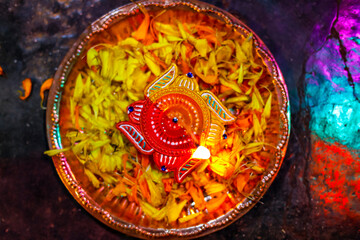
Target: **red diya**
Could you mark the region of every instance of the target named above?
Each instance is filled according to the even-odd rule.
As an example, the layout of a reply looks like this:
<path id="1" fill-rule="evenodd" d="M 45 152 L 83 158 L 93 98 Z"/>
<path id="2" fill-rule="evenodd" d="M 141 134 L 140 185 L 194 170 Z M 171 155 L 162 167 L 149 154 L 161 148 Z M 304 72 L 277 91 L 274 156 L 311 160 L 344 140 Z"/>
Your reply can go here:
<path id="1" fill-rule="evenodd" d="M 156 166 L 164 172 L 174 171 L 176 181 L 180 182 L 201 162 L 199 157 L 206 159 L 210 157 L 210 153 L 205 146 L 213 146 L 219 143 L 226 135 L 224 125 L 233 123 L 236 119 L 221 103 L 213 93 L 209 91 L 199 91 L 199 87 L 191 72 L 179 77 L 177 67 L 174 63 L 165 73 L 156 79 L 147 86 L 144 91 L 145 99 L 132 103 L 128 108 L 130 122 L 119 122 L 116 126 L 134 145 L 142 154 L 152 154 Z M 200 156 L 197 158 L 192 157 L 198 146 L 202 146 L 201 150 L 205 152 L 205 157 Z"/>
<path id="2" fill-rule="evenodd" d="M 254 206 L 265 193 L 276 176 L 285 154 L 290 130 L 288 95 L 283 77 L 274 59 L 262 41 L 244 24 L 226 12 L 213 6 L 196 1 L 142 1 L 139 5 L 133 3 L 110 12 L 93 23 L 80 37 L 63 61 L 55 76 L 47 107 L 47 128 L 49 143 L 55 167 L 65 186 L 82 207 L 103 223 L 123 233 L 142 238 L 191 238 L 205 235 L 225 227 L 242 216 Z"/>

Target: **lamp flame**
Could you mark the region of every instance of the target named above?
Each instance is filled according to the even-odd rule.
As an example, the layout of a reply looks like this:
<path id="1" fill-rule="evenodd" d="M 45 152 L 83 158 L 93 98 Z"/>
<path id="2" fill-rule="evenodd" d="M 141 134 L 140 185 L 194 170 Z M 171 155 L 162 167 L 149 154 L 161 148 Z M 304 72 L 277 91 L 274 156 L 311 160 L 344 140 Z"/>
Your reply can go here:
<path id="1" fill-rule="evenodd" d="M 203 146 L 199 146 L 195 151 L 192 156 L 193 159 L 209 159 L 211 155 L 209 150 L 205 147 Z"/>

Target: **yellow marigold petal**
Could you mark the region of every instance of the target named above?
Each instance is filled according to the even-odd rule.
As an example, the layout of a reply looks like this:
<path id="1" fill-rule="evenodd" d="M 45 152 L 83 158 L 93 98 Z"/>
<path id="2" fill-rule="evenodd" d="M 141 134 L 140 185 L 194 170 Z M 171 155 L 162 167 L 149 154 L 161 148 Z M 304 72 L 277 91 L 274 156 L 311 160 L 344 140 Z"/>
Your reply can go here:
<path id="1" fill-rule="evenodd" d="M 114 63 L 114 67 L 116 70 L 116 74 L 112 80 L 115 81 L 125 81 L 126 79 L 126 72 L 127 60 L 123 59 L 117 59 Z"/>
<path id="2" fill-rule="evenodd" d="M 216 54 L 216 61 L 219 62 L 224 62 L 229 61 L 232 55 L 233 50 L 228 46 L 224 45 L 226 46 L 222 46 L 217 49 Z"/>
<path id="3" fill-rule="evenodd" d="M 257 94 L 252 94 L 252 100 L 250 105 L 249 106 L 254 110 L 261 110 L 262 108 L 262 106 L 260 102 L 259 103 L 259 98 L 255 95 Z"/>
<path id="4" fill-rule="evenodd" d="M 185 31 L 182 23 L 180 22 L 179 21 L 177 25 L 182 38 L 185 40 L 188 38 L 189 34 Z"/>
<path id="5" fill-rule="evenodd" d="M 263 142 L 252 142 L 254 143 L 249 143 L 245 146 L 244 151 L 244 155 L 248 155 L 252 153 L 257 152 L 261 150 L 263 148 L 264 144 Z"/>
<path id="6" fill-rule="evenodd" d="M 162 193 L 159 187 L 147 176 L 146 177 L 146 178 L 148 185 L 150 193 L 151 199 L 151 203 L 155 206 L 160 206 L 163 202 Z"/>
<path id="7" fill-rule="evenodd" d="M 99 56 L 101 63 L 101 67 L 100 74 L 105 78 L 110 78 L 111 74 L 113 70 L 112 65 L 113 59 L 112 52 L 109 50 L 111 49 L 103 49 L 99 51 Z"/>
<path id="8" fill-rule="evenodd" d="M 58 154 L 69 150 L 71 148 L 65 148 L 61 149 L 54 149 L 45 151 L 44 154 L 48 155 L 49 156 L 54 156 Z"/>
<path id="9" fill-rule="evenodd" d="M 84 171 L 85 174 L 89 179 L 95 188 L 99 188 L 100 184 L 100 182 L 97 178 L 92 172 L 85 168 Z"/>
<path id="10" fill-rule="evenodd" d="M 155 22 L 155 26 L 157 30 L 165 35 L 168 39 L 170 41 L 168 37 L 170 36 L 180 38 L 178 39 L 183 40 L 179 37 L 181 37 L 181 35 L 177 29 L 178 28 L 170 24 L 166 24 L 158 22 Z"/>
<path id="11" fill-rule="evenodd" d="M 250 102 L 251 98 L 250 100 L 249 96 L 245 95 L 239 95 L 241 96 L 231 97 L 233 98 L 228 98 L 225 102 L 226 104 L 240 102 L 244 101 L 245 102 Z"/>
<path id="12" fill-rule="evenodd" d="M 245 155 L 241 155 L 241 157 L 239 153 L 237 153 L 236 156 L 236 163 L 234 167 L 235 171 L 234 170 L 235 174 L 240 171 L 240 168 L 242 163 L 245 158 Z"/>
<path id="13" fill-rule="evenodd" d="M 244 76 L 243 64 L 240 64 L 240 68 L 238 70 L 238 80 L 237 82 L 240 86 L 243 82 Z"/>
<path id="14" fill-rule="evenodd" d="M 206 39 L 198 39 L 200 40 L 195 40 L 195 41 L 194 45 L 197 51 L 199 52 L 201 57 L 206 57 L 208 52 L 208 43 Z"/>
<path id="15" fill-rule="evenodd" d="M 262 135 L 262 130 L 259 119 L 258 118 L 256 114 L 253 114 L 253 122 L 254 134 L 254 138 L 256 139 L 260 136 L 258 135 Z"/>
<path id="16" fill-rule="evenodd" d="M 151 71 L 155 76 L 159 76 L 161 72 L 161 70 L 159 66 L 150 54 L 145 54 L 144 57 L 145 62 Z"/>
<path id="17" fill-rule="evenodd" d="M 248 167 L 256 172 L 256 173 L 261 174 L 265 171 L 265 168 L 259 166 L 254 163 L 250 163 L 246 165 Z"/>
<path id="18" fill-rule="evenodd" d="M 220 176 L 224 177 L 226 180 L 229 176 L 230 177 L 234 170 L 234 166 L 228 162 L 222 161 L 217 161 L 209 164 L 211 170 Z"/>
<path id="19" fill-rule="evenodd" d="M 184 200 L 179 203 L 176 203 L 175 199 L 173 199 L 168 202 L 170 202 L 167 206 L 168 211 L 167 212 L 167 217 L 169 222 L 173 222 L 177 220 L 179 217 L 182 210 L 186 204 L 187 202 L 187 200 Z"/>
<path id="20" fill-rule="evenodd" d="M 204 187 L 205 189 L 207 194 L 210 195 L 216 193 L 221 192 L 227 188 L 226 185 L 223 184 L 218 182 L 213 181 L 211 182 L 210 182 L 206 185 Z"/>
<path id="21" fill-rule="evenodd" d="M 215 74 L 216 76 L 218 72 L 217 62 L 215 54 L 216 53 L 212 51 L 209 55 L 208 66 Z"/>
<path id="22" fill-rule="evenodd" d="M 144 201 L 142 201 L 140 200 L 139 202 L 142 209 L 145 213 L 148 216 L 154 219 L 159 221 L 163 219 L 166 215 L 167 209 L 165 207 L 159 210 L 154 207 L 150 204 Z"/>
<path id="23" fill-rule="evenodd" d="M 83 93 L 83 82 L 81 74 L 79 73 L 75 81 L 75 87 L 74 91 L 73 96 L 74 101 L 80 101 L 82 97 Z"/>
<path id="24" fill-rule="evenodd" d="M 155 50 L 168 47 L 169 46 L 171 46 L 171 44 L 167 43 L 152 43 L 152 44 L 145 47 L 144 48 L 144 49 L 149 50 Z"/>
<path id="25" fill-rule="evenodd" d="M 138 89 L 136 90 L 143 89 L 145 85 L 146 86 L 148 80 L 151 74 L 151 72 L 144 73 L 140 68 L 136 69 L 132 75 L 133 78 L 136 79 L 136 80 L 133 85 L 133 89 Z"/>
<path id="26" fill-rule="evenodd" d="M 237 59 L 239 63 L 244 63 L 249 61 L 242 49 L 239 43 L 236 40 L 235 44 L 236 48 L 236 59 Z"/>
<path id="27" fill-rule="evenodd" d="M 245 54 L 248 60 L 253 61 L 253 37 L 251 33 L 244 42 L 243 40 L 242 46 L 241 44 L 241 48 Z"/>
<path id="28" fill-rule="evenodd" d="M 123 40 L 124 41 L 119 42 L 119 46 L 129 46 L 135 48 L 139 47 L 142 44 L 134 38 L 130 37 L 127 38 Z"/>
<path id="29" fill-rule="evenodd" d="M 191 220 L 203 214 L 202 212 L 196 212 L 198 213 L 194 213 L 181 218 L 179 218 L 179 223 L 183 223 Z"/>
<path id="30" fill-rule="evenodd" d="M 91 68 L 92 66 L 96 66 L 100 65 L 100 62 L 98 58 L 99 56 L 98 51 L 93 48 L 92 48 L 88 50 L 87 55 L 87 59 L 86 57 L 87 63 L 87 65 Z"/>
<path id="31" fill-rule="evenodd" d="M 239 93 L 243 93 L 239 86 L 238 86 L 236 82 L 232 82 L 228 81 L 221 77 L 219 79 L 221 84 L 223 84 L 223 85 L 228 87 L 234 90 Z"/>
<path id="32" fill-rule="evenodd" d="M 267 100 L 265 105 L 263 115 L 264 113 L 265 118 L 269 118 L 271 114 L 271 106 L 272 98 L 272 94 L 270 91 L 270 94 Z"/>
<path id="33" fill-rule="evenodd" d="M 165 36 L 168 41 L 171 42 L 178 42 L 182 41 L 182 38 L 175 36 L 167 35 Z"/>

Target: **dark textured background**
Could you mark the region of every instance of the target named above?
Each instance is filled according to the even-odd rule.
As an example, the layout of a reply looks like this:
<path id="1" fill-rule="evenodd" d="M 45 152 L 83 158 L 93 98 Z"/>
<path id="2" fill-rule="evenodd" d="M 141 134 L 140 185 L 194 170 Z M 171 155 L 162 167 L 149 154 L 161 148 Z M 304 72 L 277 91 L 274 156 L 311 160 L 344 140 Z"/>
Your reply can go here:
<path id="1" fill-rule="evenodd" d="M 0 64 L 7 73 L 7 78 L 0 77 L 0 239 L 132 239 L 108 228 L 90 215 L 72 198 L 58 177 L 50 158 L 42 154 L 48 148 L 45 133 L 45 111 L 40 108 L 39 90 L 42 82 L 53 75 L 64 56 L 80 33 L 93 21 L 110 10 L 130 1 L 92 0 L 88 1 L 72 0 L 0 0 Z M 344 2 L 333 0 L 312 1 L 308 0 L 211 0 L 206 1 L 228 11 L 243 21 L 258 34 L 272 52 L 282 71 L 289 90 L 292 114 L 292 131 L 288 151 L 281 169 L 276 179 L 261 201 L 246 215 L 225 229 L 205 237 L 207 239 L 360 239 L 360 219 L 345 216 L 339 217 L 335 214 L 326 215 L 322 210 L 323 206 L 315 203 L 309 185 L 310 177 L 308 172 L 311 150 L 311 132 L 309 128 L 310 117 L 308 109 L 303 105 L 305 88 L 306 65 L 310 57 L 319 50 L 328 38 L 335 37 L 332 24 L 338 10 L 343 10 Z M 21 101 L 18 97 L 21 81 L 28 76 L 33 80 L 33 93 L 27 101 Z"/>

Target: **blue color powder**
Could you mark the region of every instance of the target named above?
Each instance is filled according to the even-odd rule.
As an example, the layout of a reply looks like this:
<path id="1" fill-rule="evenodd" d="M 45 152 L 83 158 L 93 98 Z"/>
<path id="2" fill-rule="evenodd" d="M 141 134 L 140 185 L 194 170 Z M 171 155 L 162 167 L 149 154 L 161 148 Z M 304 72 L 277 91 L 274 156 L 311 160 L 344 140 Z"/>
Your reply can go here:
<path id="1" fill-rule="evenodd" d="M 360 149 L 360 102 L 356 100 L 353 89 L 348 82 L 347 73 L 344 69 L 345 67 L 344 63 L 339 52 L 339 46 L 336 39 L 329 39 L 323 48 L 309 59 L 306 67 L 307 75 L 305 76 L 307 84 L 306 91 L 306 100 L 311 112 L 310 129 L 323 140 L 331 142 L 338 142 L 352 149 Z M 356 95 L 360 95 L 359 90 L 359 83 L 354 82 Z M 357 47 L 360 48 L 359 44 Z"/>

